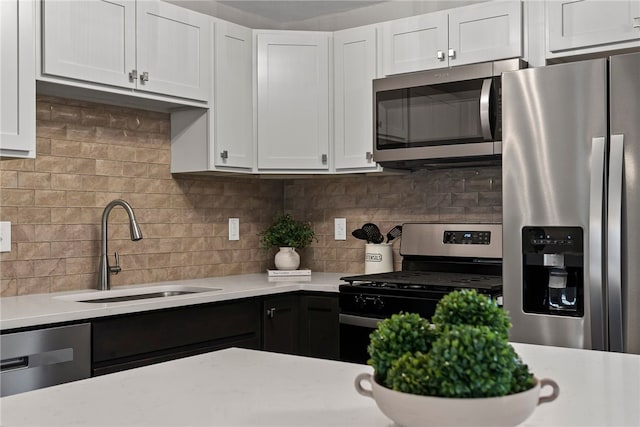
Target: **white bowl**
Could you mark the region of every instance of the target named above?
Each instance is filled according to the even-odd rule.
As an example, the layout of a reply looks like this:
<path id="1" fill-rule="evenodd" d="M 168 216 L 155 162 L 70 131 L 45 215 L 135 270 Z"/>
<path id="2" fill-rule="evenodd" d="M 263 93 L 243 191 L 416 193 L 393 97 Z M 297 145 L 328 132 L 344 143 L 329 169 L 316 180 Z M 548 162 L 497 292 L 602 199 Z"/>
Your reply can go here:
<path id="1" fill-rule="evenodd" d="M 457 427 L 470 426 L 512 427 L 520 424 L 532 414 L 537 405 L 555 400 L 559 393 L 559 386 L 552 379 L 540 379 L 534 378 L 535 385 L 531 389 L 518 393 L 500 397 L 478 398 L 450 398 L 416 395 L 395 391 L 380 385 L 376 382 L 371 374 L 363 373 L 356 377 L 355 384 L 356 390 L 362 395 L 373 398 L 380 409 L 386 416 L 401 426 L 406 427 L 440 427 L 453 426 Z M 546 396 L 540 396 L 540 389 L 545 386 L 552 386 L 552 393 Z M 372 386 L 368 390 L 362 386 L 364 380 Z"/>

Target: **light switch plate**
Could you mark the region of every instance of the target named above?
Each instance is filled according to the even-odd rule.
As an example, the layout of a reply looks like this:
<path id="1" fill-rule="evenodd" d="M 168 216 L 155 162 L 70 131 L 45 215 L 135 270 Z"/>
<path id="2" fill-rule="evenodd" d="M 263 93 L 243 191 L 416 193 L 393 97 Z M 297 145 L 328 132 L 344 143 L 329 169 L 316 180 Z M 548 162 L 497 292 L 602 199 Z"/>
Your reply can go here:
<path id="1" fill-rule="evenodd" d="M 229 218 L 229 240 L 232 241 L 236 240 L 235 241 L 239 240 L 239 218 Z"/>
<path id="2" fill-rule="evenodd" d="M 334 221 L 335 230 L 334 233 L 334 239 L 337 240 L 346 240 L 346 218 L 335 218 Z"/>
<path id="3" fill-rule="evenodd" d="M 11 252 L 11 222 L 7 221 L 0 221 L 0 252 Z"/>

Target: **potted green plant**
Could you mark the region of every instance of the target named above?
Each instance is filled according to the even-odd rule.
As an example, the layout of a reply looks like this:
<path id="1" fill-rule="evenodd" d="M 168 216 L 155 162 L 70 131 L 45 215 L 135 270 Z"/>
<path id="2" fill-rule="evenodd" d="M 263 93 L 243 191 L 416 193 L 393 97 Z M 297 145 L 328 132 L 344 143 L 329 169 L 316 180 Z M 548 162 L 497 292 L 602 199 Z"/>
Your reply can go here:
<path id="1" fill-rule="evenodd" d="M 508 341 L 508 330 L 511 326 L 508 316 L 495 302 L 473 290 L 453 291 L 441 299 L 430 322 L 414 313 L 401 313 L 379 322 L 377 329 L 372 333 L 368 349 L 370 357 L 369 363 L 374 369 L 374 375 L 362 374 L 357 377 L 355 386 L 359 393 L 374 399 L 383 413 L 400 425 L 408 427 L 451 426 L 515 426 L 528 418 L 538 404 L 554 400 L 558 393 L 558 385 L 552 380 L 535 378 Z M 540 397 L 540 388 L 549 385 L 554 391 L 549 395 Z M 370 388 L 363 387 L 361 382 L 369 382 Z"/>
<path id="2" fill-rule="evenodd" d="M 262 233 L 261 240 L 262 248 L 269 249 L 273 247 L 278 247 L 279 249 L 275 256 L 275 265 L 278 270 L 293 270 L 297 269 L 300 263 L 300 258 L 295 249 L 302 249 L 311 244 L 313 240 L 317 241 L 314 230 L 309 223 L 296 220 L 286 213 L 277 217 L 275 221 Z"/>

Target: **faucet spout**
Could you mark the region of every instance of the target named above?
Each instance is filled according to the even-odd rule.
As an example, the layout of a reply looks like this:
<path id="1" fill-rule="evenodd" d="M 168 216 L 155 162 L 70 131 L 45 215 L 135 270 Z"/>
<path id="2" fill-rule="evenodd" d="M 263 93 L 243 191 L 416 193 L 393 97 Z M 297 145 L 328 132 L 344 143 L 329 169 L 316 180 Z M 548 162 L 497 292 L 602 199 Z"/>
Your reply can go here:
<path id="1" fill-rule="evenodd" d="M 110 290 L 110 276 L 112 273 L 117 274 L 121 269 L 119 265 L 119 257 L 116 251 L 115 255 L 116 263 L 114 267 L 109 266 L 107 245 L 108 235 L 107 227 L 109 215 L 112 209 L 117 206 L 124 208 L 128 216 L 130 228 L 131 241 L 137 241 L 143 238 L 141 230 L 138 224 L 132 207 L 126 201 L 119 199 L 115 199 L 107 204 L 102 214 L 101 229 L 101 257 L 100 262 L 98 290 Z"/>

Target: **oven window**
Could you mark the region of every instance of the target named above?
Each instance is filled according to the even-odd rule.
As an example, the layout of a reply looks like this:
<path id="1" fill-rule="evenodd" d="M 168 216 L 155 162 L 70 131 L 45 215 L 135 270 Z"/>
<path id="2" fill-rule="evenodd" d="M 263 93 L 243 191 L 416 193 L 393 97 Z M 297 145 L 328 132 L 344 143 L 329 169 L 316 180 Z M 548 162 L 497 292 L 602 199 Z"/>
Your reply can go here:
<path id="1" fill-rule="evenodd" d="M 350 325 L 341 323 L 340 326 L 340 360 L 342 361 L 354 363 L 366 364 L 369 357 L 367 349 L 370 341 L 369 335 L 374 331 L 374 329 L 366 327 Z"/>
<path id="2" fill-rule="evenodd" d="M 378 149 L 401 148 L 446 145 L 457 143 L 482 142 L 483 138 L 480 117 L 480 97 L 483 79 L 467 81 L 377 92 L 376 97 L 376 107 L 377 129 L 376 141 Z"/>

